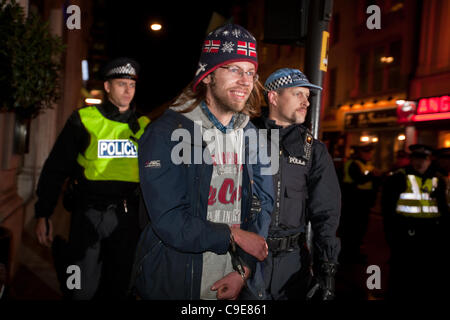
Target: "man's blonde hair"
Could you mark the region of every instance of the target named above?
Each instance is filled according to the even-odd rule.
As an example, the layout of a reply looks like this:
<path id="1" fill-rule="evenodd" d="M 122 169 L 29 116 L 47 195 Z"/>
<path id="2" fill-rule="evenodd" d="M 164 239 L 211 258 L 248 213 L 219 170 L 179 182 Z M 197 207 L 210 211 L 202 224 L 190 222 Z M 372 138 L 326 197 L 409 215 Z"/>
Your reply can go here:
<path id="1" fill-rule="evenodd" d="M 179 107 L 185 104 L 190 101 L 194 101 L 190 106 L 182 110 L 177 111 L 183 113 L 187 113 L 191 111 L 197 107 L 202 101 L 206 100 L 207 85 L 201 82 L 197 85 L 195 93 L 193 90 L 194 81 L 192 81 L 178 96 L 169 103 L 169 106 Z M 261 92 L 263 88 L 262 84 L 258 81 L 256 81 L 248 99 L 242 111 L 242 113 L 249 115 L 251 118 L 260 116 L 261 112 L 261 108 L 262 96 Z"/>

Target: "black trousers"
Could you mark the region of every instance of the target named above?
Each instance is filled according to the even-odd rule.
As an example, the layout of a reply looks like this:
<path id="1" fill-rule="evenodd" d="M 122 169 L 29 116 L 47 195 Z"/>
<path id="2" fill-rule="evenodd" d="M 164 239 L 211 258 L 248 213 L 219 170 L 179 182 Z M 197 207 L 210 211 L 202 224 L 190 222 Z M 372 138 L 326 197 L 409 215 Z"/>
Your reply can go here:
<path id="1" fill-rule="evenodd" d="M 305 249 L 296 248 L 291 251 L 286 251 L 275 254 L 270 251 L 268 256 L 264 261 L 264 281 L 266 285 L 266 292 L 271 300 L 305 300 L 307 290 L 309 286 L 311 279 L 306 259 L 303 255 L 309 253 L 301 251 Z"/>
<path id="2" fill-rule="evenodd" d="M 373 204 L 373 200 L 372 193 L 359 191 L 352 196 L 346 195 L 343 199 L 340 224 L 338 230 L 338 234 L 341 239 L 341 244 L 342 248 L 340 256 L 341 262 L 345 262 L 351 260 L 360 254 L 360 247 L 368 230 L 370 211 Z"/>
<path id="3" fill-rule="evenodd" d="M 428 219 L 414 219 L 418 221 L 414 224 L 406 224 L 397 223 L 394 229 L 395 234 L 392 238 L 391 247 L 390 268 L 387 297 L 388 299 L 403 300 L 422 300 L 426 299 L 441 300 L 448 298 L 448 291 L 450 287 L 450 275 L 447 264 L 445 262 L 448 254 L 449 244 L 446 227 L 434 220 Z"/>
<path id="4" fill-rule="evenodd" d="M 66 277 L 60 277 L 62 290 L 67 298 L 77 300 L 101 299 L 106 298 L 125 299 L 129 285 L 135 251 L 140 231 L 138 223 L 138 204 L 127 203 L 127 212 L 125 212 L 124 207 L 121 203 L 102 207 L 91 207 L 76 210 L 72 213 L 70 234 L 67 252 L 60 252 L 60 256 L 65 256 L 65 265 L 74 265 L 79 267 L 81 288 L 68 288 L 67 283 L 64 283 L 64 278 L 70 281 L 71 274 L 66 274 Z"/>

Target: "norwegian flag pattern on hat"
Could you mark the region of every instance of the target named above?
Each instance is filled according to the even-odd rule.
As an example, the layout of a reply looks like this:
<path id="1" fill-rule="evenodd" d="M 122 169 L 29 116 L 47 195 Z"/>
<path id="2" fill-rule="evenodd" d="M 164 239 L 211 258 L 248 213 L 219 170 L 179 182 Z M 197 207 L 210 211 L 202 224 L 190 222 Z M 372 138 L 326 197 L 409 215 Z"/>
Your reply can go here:
<path id="1" fill-rule="evenodd" d="M 193 89 L 195 91 L 198 84 L 210 73 L 222 66 L 232 62 L 246 61 L 254 64 L 256 70 L 258 66 L 258 63 L 255 37 L 248 31 L 244 28 L 238 25 L 232 24 L 227 24 L 216 29 L 208 34 L 203 44 L 201 55 L 199 61 L 195 75 Z"/>

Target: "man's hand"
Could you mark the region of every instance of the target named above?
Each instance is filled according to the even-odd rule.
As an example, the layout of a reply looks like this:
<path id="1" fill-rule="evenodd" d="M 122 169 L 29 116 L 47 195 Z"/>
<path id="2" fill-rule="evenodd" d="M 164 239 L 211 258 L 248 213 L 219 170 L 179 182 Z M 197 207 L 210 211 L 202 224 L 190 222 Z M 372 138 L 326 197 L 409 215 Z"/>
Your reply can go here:
<path id="1" fill-rule="evenodd" d="M 268 253 L 268 247 L 266 242 L 264 238 L 259 235 L 255 233 L 243 230 L 236 227 L 232 227 L 231 232 L 235 242 L 244 251 L 258 259 L 259 261 L 263 261 L 267 257 Z"/>
<path id="2" fill-rule="evenodd" d="M 47 247 L 51 247 L 51 246 L 53 239 L 53 228 L 51 219 L 47 218 L 37 218 L 37 223 L 35 228 L 35 232 L 39 243 Z M 48 220 L 48 224 L 47 226 L 47 222 Z"/>
<path id="3" fill-rule="evenodd" d="M 221 279 L 215 282 L 211 288 L 212 291 L 217 291 L 216 296 L 218 300 L 236 300 L 245 283 L 240 274 L 236 271 L 235 271 L 228 274 Z M 246 280 L 249 275 L 249 269 L 246 267 L 244 267 L 246 276 Z"/>

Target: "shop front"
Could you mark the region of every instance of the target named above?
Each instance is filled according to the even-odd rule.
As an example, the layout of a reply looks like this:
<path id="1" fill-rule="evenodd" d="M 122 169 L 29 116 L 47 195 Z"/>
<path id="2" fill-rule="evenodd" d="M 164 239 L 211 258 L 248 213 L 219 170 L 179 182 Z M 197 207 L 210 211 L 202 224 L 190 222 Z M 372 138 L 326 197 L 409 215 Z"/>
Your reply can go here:
<path id="1" fill-rule="evenodd" d="M 435 97 L 427 97 L 412 101 L 399 101 L 397 111 L 399 124 L 405 126 L 406 136 L 406 145 L 417 143 L 426 144 L 436 149 L 446 148 L 450 148 L 450 95 L 442 95 Z"/>
<path id="2" fill-rule="evenodd" d="M 322 139 L 327 143 L 329 150 L 337 165 L 341 164 L 352 155 L 352 146 L 364 144 L 374 144 L 374 150 L 373 163 L 379 170 L 387 172 L 392 166 L 395 160 L 395 156 L 396 152 L 405 148 L 406 138 L 405 126 L 398 123 L 396 99 L 377 98 L 373 101 L 359 104 L 349 104 L 342 106 L 336 110 L 335 115 L 324 119 L 322 127 L 323 131 Z M 333 117 L 333 122 L 329 121 Z"/>

